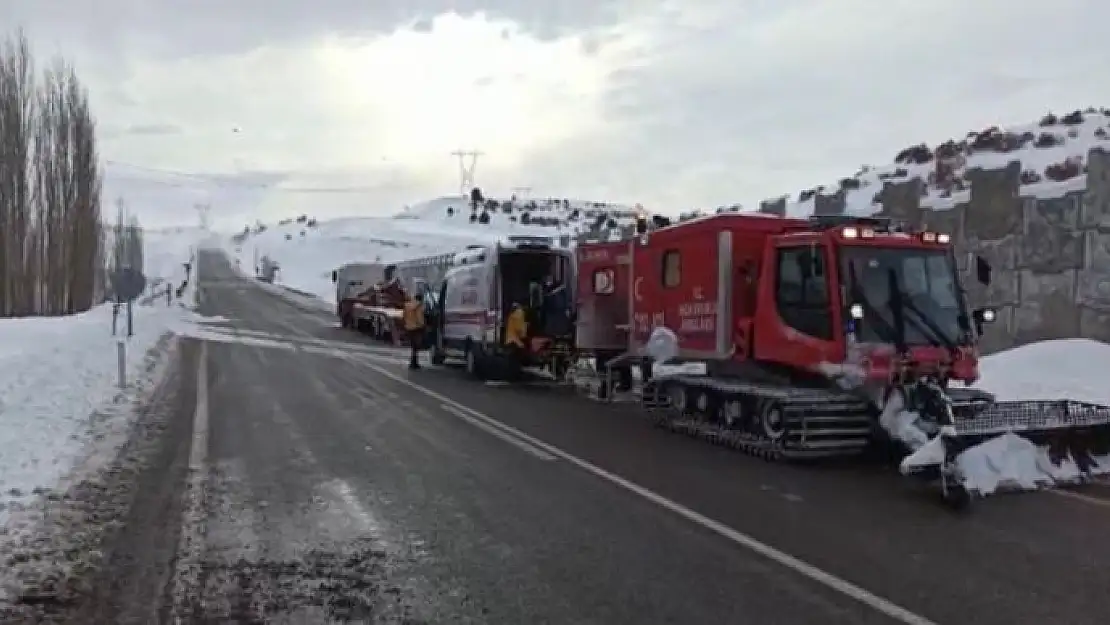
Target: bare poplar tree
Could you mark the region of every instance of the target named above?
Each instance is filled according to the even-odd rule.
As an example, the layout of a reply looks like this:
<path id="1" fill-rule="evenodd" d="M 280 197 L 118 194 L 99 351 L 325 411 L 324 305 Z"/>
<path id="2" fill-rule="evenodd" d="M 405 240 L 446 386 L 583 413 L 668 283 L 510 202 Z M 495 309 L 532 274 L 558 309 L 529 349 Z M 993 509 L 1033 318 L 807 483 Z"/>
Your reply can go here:
<path id="1" fill-rule="evenodd" d="M 31 238 L 38 242 L 36 253 L 38 260 L 36 279 L 41 296 L 39 300 L 40 308 L 36 311 L 40 314 L 60 314 L 58 305 L 61 277 L 65 271 L 60 252 L 61 245 L 58 227 L 64 223 L 65 200 L 59 183 L 64 175 L 63 166 L 65 157 L 64 146 L 59 146 L 59 135 L 64 133 L 59 127 L 62 120 L 64 101 L 60 96 L 60 87 L 56 73 L 52 70 L 46 72 L 42 83 L 37 91 L 37 122 L 35 135 L 34 164 L 36 199 L 36 210 L 35 229 Z"/>
<path id="2" fill-rule="evenodd" d="M 0 46 L 0 316 L 59 315 L 83 311 L 102 300 L 104 268 L 104 233 L 100 210 L 101 183 L 94 123 L 86 93 L 73 68 L 58 58 L 37 82 L 29 42 L 22 32 Z"/>
<path id="3" fill-rule="evenodd" d="M 34 313 L 33 304 L 29 297 L 35 290 L 26 284 L 31 276 L 26 275 L 29 263 L 27 241 L 32 213 L 32 192 L 29 177 L 31 137 L 35 122 L 35 91 L 34 71 L 30 45 L 24 33 L 20 31 L 0 48 L 0 316 Z"/>
<path id="4" fill-rule="evenodd" d="M 100 279 L 104 265 L 103 246 L 103 225 L 100 202 L 102 185 L 102 175 L 100 170 L 94 119 L 90 110 L 88 93 L 80 84 L 74 70 L 69 68 L 68 94 L 72 107 L 70 126 L 72 139 L 71 174 L 72 205 L 74 209 L 74 220 L 70 235 L 72 253 L 70 258 L 72 275 L 67 311 L 71 313 L 86 310 L 101 301 L 102 284 Z"/>

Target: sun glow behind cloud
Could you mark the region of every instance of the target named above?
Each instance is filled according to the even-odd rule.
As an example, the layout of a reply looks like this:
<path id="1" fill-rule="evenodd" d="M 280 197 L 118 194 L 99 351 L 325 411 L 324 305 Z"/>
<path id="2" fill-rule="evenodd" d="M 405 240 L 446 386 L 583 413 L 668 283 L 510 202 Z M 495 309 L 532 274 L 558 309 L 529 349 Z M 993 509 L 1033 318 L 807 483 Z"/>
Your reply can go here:
<path id="1" fill-rule="evenodd" d="M 432 159 L 440 162 L 448 151 L 461 147 L 482 149 L 496 167 L 513 167 L 527 153 L 579 136 L 603 131 L 602 101 L 613 65 L 603 54 L 591 54 L 582 36 L 547 41 L 533 39 L 509 22 L 446 15 L 436 18 L 428 31 L 406 29 L 368 41 L 333 38 L 318 48 L 315 57 L 331 90 L 328 95 L 336 114 L 352 122 L 351 136 L 363 138 L 354 142 L 372 146 L 391 160 L 418 167 Z M 345 160 L 356 160 L 350 153 Z"/>

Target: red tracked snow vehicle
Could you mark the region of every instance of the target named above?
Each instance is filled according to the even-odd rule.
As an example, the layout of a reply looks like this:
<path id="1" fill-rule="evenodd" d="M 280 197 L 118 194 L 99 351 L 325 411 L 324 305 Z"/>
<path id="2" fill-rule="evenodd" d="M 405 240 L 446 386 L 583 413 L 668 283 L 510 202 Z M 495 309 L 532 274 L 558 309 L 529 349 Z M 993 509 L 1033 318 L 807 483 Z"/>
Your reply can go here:
<path id="1" fill-rule="evenodd" d="M 970 446 L 1009 431 L 1052 449 L 1054 461 L 1070 457 L 1083 469 L 1090 468 L 1094 455 L 1107 453 L 1110 408 L 1070 401 L 998 402 L 988 393 L 966 387 L 979 379 L 977 338 L 995 315 L 990 308 L 970 310 L 947 234 L 908 231 L 885 219 L 836 216 L 797 220 L 757 214 L 725 213 L 648 231 L 642 222 L 637 235 L 623 242 L 585 242 L 578 245 L 578 349 L 595 355 L 601 368 L 628 380 L 627 366 L 646 360 L 644 345 L 659 326 L 668 328 L 677 340 L 677 362 L 704 362 L 705 373 L 658 375 L 644 383 L 641 397 L 650 408 L 665 407 L 660 424 L 771 459 L 855 455 L 877 442 L 895 444 L 904 454 L 936 441 L 941 451 L 921 472 L 938 477 L 948 502 L 965 505 L 971 498 L 954 459 Z M 914 413 L 922 441 L 890 436 L 901 414 Z M 976 257 L 976 278 L 984 285 L 990 284 L 990 264 Z M 610 397 L 612 375 L 607 375 L 602 390 Z"/>

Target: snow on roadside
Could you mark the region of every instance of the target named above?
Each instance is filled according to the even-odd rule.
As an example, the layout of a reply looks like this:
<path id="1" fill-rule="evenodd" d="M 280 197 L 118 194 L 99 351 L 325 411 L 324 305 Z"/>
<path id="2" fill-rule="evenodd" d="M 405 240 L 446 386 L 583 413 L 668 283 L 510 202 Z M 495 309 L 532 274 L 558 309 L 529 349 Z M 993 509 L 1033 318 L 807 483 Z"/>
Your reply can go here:
<path id="1" fill-rule="evenodd" d="M 1107 382 L 1107 374 L 1110 370 L 1110 345 L 1087 339 L 1063 339 L 1034 343 L 985 357 L 981 363 L 981 379 L 975 386 L 996 395 L 1001 400 L 1068 399 L 1106 405 L 1110 405 L 1110 386 Z"/>
<path id="2" fill-rule="evenodd" d="M 93 415 L 129 397 L 137 388 L 150 385 L 148 353 L 168 333 L 176 330 L 196 316 L 189 308 L 195 303 L 192 283 L 182 297 L 169 302 L 163 297 L 154 297 L 149 306 L 138 304 L 149 298 L 141 297 L 133 306 L 133 336 L 126 338 L 126 315 L 122 310 L 116 323 L 117 336 L 112 336 L 112 304 L 103 304 L 83 313 L 62 317 L 39 317 L 0 319 L 0 528 L 6 525 L 13 510 L 28 505 L 39 493 L 55 488 L 61 479 L 88 455 L 90 443 L 120 423 L 106 423 Z M 189 262 L 194 245 L 193 236 L 162 236 L 156 232 L 146 243 L 148 284 L 160 279 L 178 287 L 185 278 L 184 263 Z M 127 388 L 119 389 L 117 342 L 124 339 Z M 120 414 L 113 417 L 126 421 L 134 415 Z"/>
<path id="3" fill-rule="evenodd" d="M 1001 401 L 1018 401 L 1067 399 L 1110 406 L 1110 386 L 1105 383 L 1106 372 L 1110 370 L 1110 345 L 1084 339 L 1065 339 L 1040 342 L 1016 348 L 986 357 L 981 362 L 981 378 L 976 386 L 994 394 Z M 1004 487 L 1015 487 L 1028 490 L 1076 482 L 1088 477 L 1110 474 L 1110 453 L 1093 457 L 1097 465 L 1085 475 L 1070 457 L 1057 464 L 1051 461 L 1047 448 L 1038 446 L 1016 433 L 1008 433 L 988 440 L 965 451 L 957 459 L 957 468 L 964 477 L 965 488 L 983 495 L 989 495 Z M 902 461 L 903 472 L 921 466 L 936 465 L 943 457 L 943 447 L 939 438 L 933 438 Z"/>
<path id="4" fill-rule="evenodd" d="M 80 456 L 87 438 L 90 417 L 99 407 L 111 403 L 118 392 L 118 374 L 117 339 L 111 335 L 112 306 L 104 305 L 82 314 L 67 317 L 6 319 L 0 323 L 0 525 L 6 520 L 8 507 L 13 503 L 24 503 L 33 496 L 36 489 L 52 487 Z M 133 378 L 139 374 L 148 350 L 155 346 L 160 337 L 183 320 L 183 310 L 179 305 L 134 306 L 134 335 L 125 342 L 127 375 Z M 125 332 L 125 321 L 121 315 L 119 329 Z"/>

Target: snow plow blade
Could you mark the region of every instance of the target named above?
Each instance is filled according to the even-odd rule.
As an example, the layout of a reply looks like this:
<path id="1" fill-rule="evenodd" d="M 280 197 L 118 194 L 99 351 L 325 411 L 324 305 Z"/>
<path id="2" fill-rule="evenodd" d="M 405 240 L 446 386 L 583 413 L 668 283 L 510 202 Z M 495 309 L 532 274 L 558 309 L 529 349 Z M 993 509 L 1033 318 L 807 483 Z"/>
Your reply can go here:
<path id="1" fill-rule="evenodd" d="M 1002 490 L 1032 490 L 1083 483 L 1101 475 L 1110 475 L 1110 407 L 1072 400 L 1019 401 L 981 402 L 973 408 L 958 402 L 952 406 L 956 417 L 954 427 L 945 428 L 925 445 L 904 459 L 900 467 L 904 474 L 931 473 L 938 469 L 943 487 L 982 496 Z"/>
<path id="2" fill-rule="evenodd" d="M 981 442 L 991 437 L 1011 432 L 1026 438 L 1039 445 L 1046 444 L 1061 453 L 1072 448 L 1068 445 L 1080 445 L 1079 451 L 1092 451 L 1097 454 L 1106 454 L 1110 447 L 1110 407 L 1084 402 L 1068 400 L 1039 400 L 1035 401 L 1010 401 L 994 402 L 970 418 L 956 419 L 957 436 L 963 441 Z"/>

